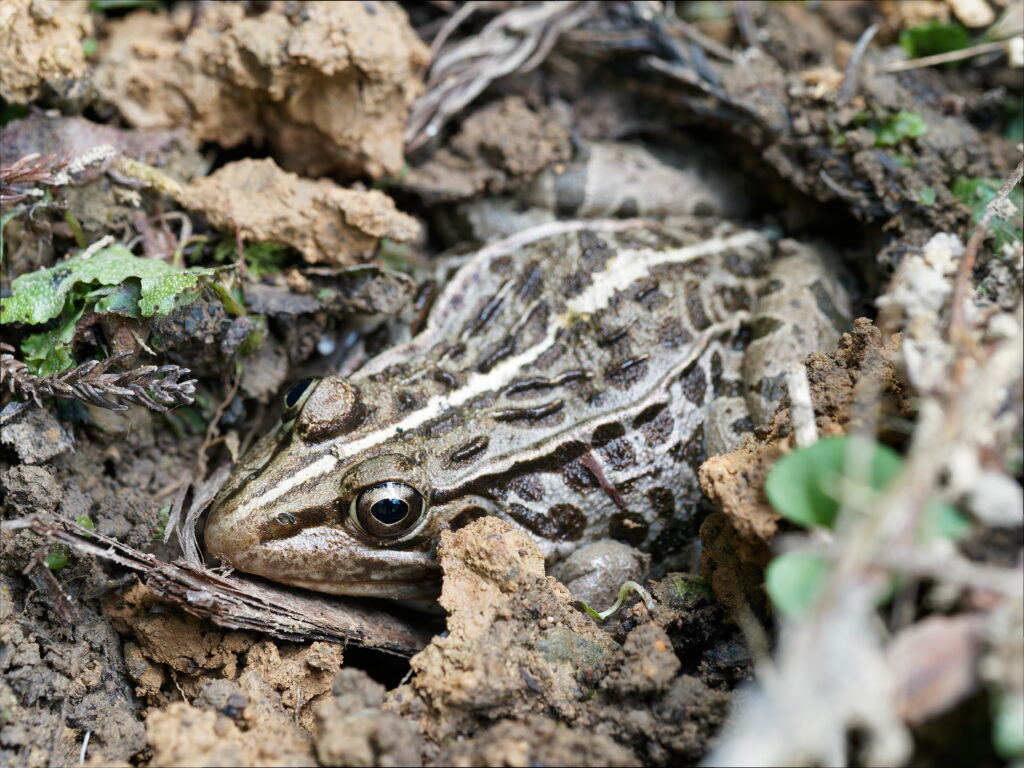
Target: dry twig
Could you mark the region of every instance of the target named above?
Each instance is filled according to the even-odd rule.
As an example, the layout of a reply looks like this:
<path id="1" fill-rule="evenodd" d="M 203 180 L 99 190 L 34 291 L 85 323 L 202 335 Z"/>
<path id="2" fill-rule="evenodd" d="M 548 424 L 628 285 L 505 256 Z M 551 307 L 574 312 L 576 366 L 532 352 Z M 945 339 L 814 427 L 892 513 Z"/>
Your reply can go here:
<path id="1" fill-rule="evenodd" d="M 196 380 L 184 378 L 191 372 L 187 369 L 172 364 L 161 366 L 150 365 L 116 373 L 107 373 L 111 365 L 131 354 L 127 352 L 114 355 L 102 361 L 93 360 L 64 372 L 43 377 L 30 373 L 24 363 L 13 356 L 14 348 L 6 344 L 0 344 L 0 387 L 5 385 L 9 391 L 29 397 L 39 406 L 43 397 L 74 399 L 112 410 L 128 410 L 128 403 L 139 404 L 160 412 L 168 411 L 172 406 L 193 403 Z"/>
<path id="2" fill-rule="evenodd" d="M 43 155 L 39 153 L 32 153 L 24 156 L 9 166 L 0 167 L 0 204 L 11 204 L 16 203 L 31 195 L 40 193 L 30 187 L 37 184 L 54 185 L 59 183 L 57 174 L 68 165 L 70 156 L 59 157 L 55 154 Z"/>
<path id="3" fill-rule="evenodd" d="M 987 42 L 967 48 L 904 61 L 895 62 L 885 67 L 885 71 L 892 73 L 957 61 L 988 53 L 1004 50 L 1009 46 L 1009 39 Z"/>
<path id="4" fill-rule="evenodd" d="M 880 28 L 880 24 L 876 23 L 868 27 L 860 37 L 850 57 L 844 70 L 843 80 L 837 95 L 837 103 L 843 104 L 855 95 L 858 87 L 861 61 L 871 41 Z"/>

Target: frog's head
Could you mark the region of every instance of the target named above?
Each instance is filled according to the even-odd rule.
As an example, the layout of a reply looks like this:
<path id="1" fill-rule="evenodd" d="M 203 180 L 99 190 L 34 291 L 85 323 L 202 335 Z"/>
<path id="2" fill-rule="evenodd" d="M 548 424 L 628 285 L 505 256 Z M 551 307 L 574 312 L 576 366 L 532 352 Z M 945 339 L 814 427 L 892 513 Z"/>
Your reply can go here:
<path id="1" fill-rule="evenodd" d="M 281 582 L 329 593 L 397 598 L 435 598 L 440 587 L 440 571 L 434 557 L 441 517 L 430 506 L 432 488 L 426 472 L 412 458 L 388 450 L 386 441 L 375 440 L 363 426 L 369 412 L 358 391 L 343 378 L 334 376 L 294 383 L 284 397 L 281 425 L 253 446 L 216 499 L 206 525 L 205 540 L 209 552 L 235 568 Z"/>

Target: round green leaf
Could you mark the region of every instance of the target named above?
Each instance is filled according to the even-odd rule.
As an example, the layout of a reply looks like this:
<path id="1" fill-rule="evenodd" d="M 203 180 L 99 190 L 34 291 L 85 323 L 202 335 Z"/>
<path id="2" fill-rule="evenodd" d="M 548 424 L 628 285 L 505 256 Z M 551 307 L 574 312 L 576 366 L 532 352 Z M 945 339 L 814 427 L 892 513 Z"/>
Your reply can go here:
<path id="1" fill-rule="evenodd" d="M 807 614 L 817 601 L 824 587 L 828 575 L 829 565 L 821 556 L 808 553 L 790 552 L 777 557 L 767 566 L 765 578 L 766 589 L 775 607 L 788 618 L 797 619 Z"/>
<path id="2" fill-rule="evenodd" d="M 771 505 L 787 519 L 804 526 L 832 526 L 840 507 L 839 493 L 844 484 L 855 481 L 876 491 L 882 491 L 898 474 L 902 466 L 902 457 L 891 448 L 867 439 L 847 436 L 821 440 L 813 445 L 799 449 L 779 460 L 770 470 L 765 481 L 765 492 Z M 848 478 L 848 457 L 858 458 L 867 467 L 866 478 Z M 851 451 L 864 451 L 860 457 Z"/>

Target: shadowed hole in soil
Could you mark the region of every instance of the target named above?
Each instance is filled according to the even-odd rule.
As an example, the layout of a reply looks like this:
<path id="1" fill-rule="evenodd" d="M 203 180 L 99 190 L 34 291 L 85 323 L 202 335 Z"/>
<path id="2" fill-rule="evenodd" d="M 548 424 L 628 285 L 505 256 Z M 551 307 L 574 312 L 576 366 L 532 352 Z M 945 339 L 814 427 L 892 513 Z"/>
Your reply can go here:
<path id="1" fill-rule="evenodd" d="M 393 689 L 399 685 L 410 671 L 410 664 L 407 658 L 354 645 L 350 645 L 345 648 L 344 662 L 345 666 L 363 670 L 373 679 L 383 685 L 389 690 Z"/>

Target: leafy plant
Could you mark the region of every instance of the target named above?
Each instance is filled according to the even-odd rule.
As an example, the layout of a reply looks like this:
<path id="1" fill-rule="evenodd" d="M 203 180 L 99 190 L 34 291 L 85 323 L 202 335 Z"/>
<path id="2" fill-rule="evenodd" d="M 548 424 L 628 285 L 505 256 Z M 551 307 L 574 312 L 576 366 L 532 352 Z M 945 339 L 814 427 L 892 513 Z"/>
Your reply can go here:
<path id="1" fill-rule="evenodd" d="M 926 134 L 929 128 L 920 114 L 902 109 L 899 112 L 881 121 L 869 122 L 867 127 L 875 134 L 875 145 L 881 147 L 895 146 L 905 139 L 915 139 Z"/>
<path id="2" fill-rule="evenodd" d="M 951 189 L 952 193 L 968 206 L 972 211 L 972 221 L 977 222 L 1002 185 L 1002 180 L 991 178 L 961 178 L 954 179 Z M 1003 246 L 1016 240 L 1024 240 L 1024 228 L 1020 214 L 1024 207 L 1024 189 L 1018 186 L 1011 191 L 1008 199 L 1017 209 L 1018 214 L 1007 219 L 993 218 L 989 224 L 988 235 L 993 238 L 996 251 L 1001 251 Z"/>
<path id="3" fill-rule="evenodd" d="M 949 52 L 965 48 L 969 41 L 969 34 L 967 29 L 958 23 L 945 23 L 932 20 L 901 31 L 899 38 L 900 45 L 910 58 L 915 58 Z"/>
<path id="4" fill-rule="evenodd" d="M 43 560 L 44 565 L 51 570 L 58 571 L 62 569 L 67 565 L 69 557 L 69 552 L 67 546 L 60 544 L 55 544 Z"/>
<path id="5" fill-rule="evenodd" d="M 12 296 L 0 300 L 0 322 L 36 325 L 54 322 L 50 329 L 27 337 L 21 345 L 26 362 L 34 373 L 47 376 L 75 365 L 71 350 L 77 323 L 86 311 L 114 313 L 137 319 L 168 313 L 198 297 L 200 279 L 214 272 L 208 268 L 178 269 L 160 260 L 137 257 L 121 245 L 115 244 L 88 256 L 75 256 L 52 267 L 20 276 L 11 284 Z"/>
<path id="6" fill-rule="evenodd" d="M 243 246 L 243 255 L 247 268 L 254 279 L 259 279 L 264 275 L 280 272 L 287 259 L 290 248 L 286 245 L 274 242 L 257 242 Z M 237 246 L 234 240 L 223 240 L 216 245 L 213 255 L 214 262 L 222 263 L 233 261 L 237 256 Z"/>
<path id="7" fill-rule="evenodd" d="M 765 493 L 773 507 L 785 518 L 804 527 L 833 528 L 844 502 L 855 514 L 867 514 L 878 498 L 903 471 L 904 460 L 897 452 L 887 446 L 865 438 L 847 436 L 823 439 L 813 445 L 799 449 L 781 459 L 772 467 L 765 480 Z M 829 562 L 814 553 L 792 552 L 780 555 L 769 564 L 766 574 L 766 588 L 775 605 L 784 615 L 794 618 L 805 614 L 817 601 L 829 572 Z M 929 542 L 938 538 L 959 538 L 968 532 L 971 524 L 953 507 L 936 499 L 926 503 L 918 538 Z"/>

